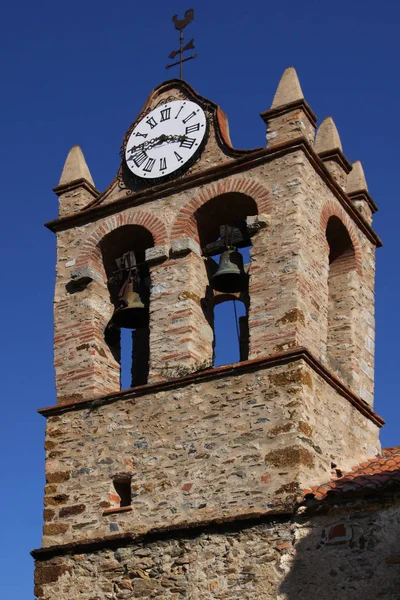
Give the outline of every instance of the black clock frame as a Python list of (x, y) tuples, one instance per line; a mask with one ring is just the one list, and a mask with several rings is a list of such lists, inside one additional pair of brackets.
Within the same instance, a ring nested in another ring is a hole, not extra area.
[(125, 156), (125, 149), (131, 133), (138, 123), (150, 112), (156, 108), (161, 104), (165, 104), (173, 100), (179, 100), (176, 98), (169, 98), (160, 102), (152, 109), (141, 115), (129, 129), (124, 137), (123, 143), (120, 154), (122, 159), (120, 177), (123, 183), (121, 187), (126, 188), (130, 191), (136, 191), (150, 187), (173, 180), (182, 176), (188, 171), (199, 158), (203, 151), (208, 140), (210, 132), (210, 119), (212, 118), (208, 111), (201, 107), (206, 117), (206, 129), (202, 140), (195, 152), (182, 166), (170, 173), (162, 177), (152, 178), (142, 178), (134, 174), (129, 168), (126, 163)]

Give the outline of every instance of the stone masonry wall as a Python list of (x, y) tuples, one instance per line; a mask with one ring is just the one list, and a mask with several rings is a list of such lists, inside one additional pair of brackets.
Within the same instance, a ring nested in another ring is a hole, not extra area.
[[(364, 416), (301, 359), (291, 363), (239, 374), (232, 373), (167, 390), (118, 400), (106, 405), (95, 403), (91, 406), (48, 418), (46, 434), (46, 478), (43, 546), (47, 546), (124, 532), (144, 532), (154, 527), (202, 521), (212, 518), (277, 510), (293, 502), (301, 489), (328, 480), (334, 467), (344, 470), (379, 451), (378, 427)], [(131, 477), (132, 510), (110, 514), (110, 510), (119, 506), (112, 479), (122, 473)]]
[[(150, 348), (151, 378), (164, 378), (169, 371), (174, 377), (178, 368), (188, 372), (211, 364), (213, 336), (200, 304), (206, 290), (206, 274), (198, 243), (190, 244), (184, 236), (170, 241), (168, 232), (172, 232), (181, 208), (200, 194), (199, 190), (190, 190), (182, 196), (177, 194), (168, 198), (155, 201), (145, 207), (134, 208), (123, 211), (116, 217), (108, 217), (81, 227), (58, 232), (58, 257), (54, 312), (55, 316), (55, 335), (54, 346), (58, 402), (62, 403), (79, 398), (89, 398), (119, 390), (119, 368), (104, 339), (104, 330), (113, 312), (105, 280), (105, 274), (98, 245), (105, 234), (125, 224), (137, 224), (148, 229), (153, 236), (155, 260), (151, 263), (151, 273), (153, 284), (150, 302), (151, 324)], [(81, 316), (82, 311), (87, 304), (93, 308), (103, 340), (95, 333), (85, 339), (85, 346), (80, 341), (80, 329), (83, 321), (92, 318), (88, 313)], [(245, 177), (234, 177), (226, 181), (220, 191), (235, 189), (245, 190), (254, 186), (253, 180)], [(73, 285), (77, 273), (85, 282), (81, 285)], [(87, 361), (91, 364), (88, 370), (82, 372), (81, 365)], [(207, 194), (208, 189), (206, 185), (201, 190), (202, 195)], [(87, 275), (94, 281), (88, 284), (84, 279)], [(172, 247), (170, 260), (165, 262), (170, 253)], [(261, 211), (264, 204), (259, 200)], [(259, 186), (266, 195), (264, 186)], [(178, 252), (175, 247), (184, 249)]]
[[(325, 253), (321, 251), (323, 244), (326, 244), (326, 227), (330, 216), (337, 216), (345, 226), (351, 238), (355, 254), (356, 269), (347, 280), (350, 289), (351, 317), (351, 326), (353, 330), (353, 346), (349, 351), (344, 344), (342, 350), (348, 358), (343, 367), (348, 374), (347, 382), (353, 391), (373, 406), (374, 376), (374, 346), (375, 330), (374, 307), (375, 257), (375, 247), (351, 220), (336, 200), (326, 193), (326, 186), (313, 170), (305, 169), (302, 178), (305, 189), (305, 200), (302, 205), (303, 225), (303, 234), (301, 248), (302, 266), (300, 270), (303, 287), (302, 302), (304, 307), (312, 305), (314, 310), (305, 312), (314, 324), (318, 323), (321, 334), (321, 345), (317, 356), (332, 368), (326, 349), (328, 329), (327, 325), (328, 311), (328, 289), (329, 251), (327, 245)], [(305, 336), (301, 344), (311, 348), (316, 346), (308, 338), (313, 329), (309, 320), (304, 331)], [(338, 377), (343, 378), (343, 374), (337, 370)], [(306, 215), (315, 215), (306, 221)]]
[(347, 177), (348, 174), (341, 164), (340, 164), (335, 160), (323, 159), (326, 167), (331, 174), (343, 189), (346, 189)]
[(358, 276), (355, 270), (354, 260), (350, 260), (350, 265), (346, 266), (342, 261), (336, 261), (330, 265), (328, 287), (329, 293), (328, 308), (327, 358), (331, 368), (335, 371), (340, 370), (342, 379), (352, 385), (352, 380), (358, 360), (356, 340), (358, 333), (358, 320), (353, 317), (357, 312), (357, 300), (359, 288)]
[(189, 253), (154, 266), (151, 271), (152, 281), (152, 294), (150, 308), (151, 318), (150, 323), (150, 374), (149, 381), (182, 376), (193, 371), (212, 366), (213, 346), (213, 331), (204, 314), (202, 304), (208, 283), (207, 274), (203, 258), (193, 252)]
[(264, 113), (263, 117), (267, 122), (267, 133), (266, 137), (268, 147), (272, 147), (288, 140), (292, 140), (304, 137), (310, 144), (314, 145), (315, 129), (316, 124), (313, 117), (307, 113), (307, 109), (300, 102), (299, 105), (291, 110), (271, 110)]
[(398, 541), (400, 533), (400, 511), (398, 506), (378, 507), (374, 510), (345, 511), (311, 518), (306, 517), (284, 518), (253, 524), (240, 523), (209, 528), (204, 531), (174, 532), (173, 537), (161, 535), (138, 541), (117, 549), (104, 549), (87, 554), (83, 552), (36, 562), (35, 591), (38, 600), (56, 599), (81, 600), (117, 600), (137, 598), (175, 600), (186, 597), (195, 600), (232, 600), (238, 598), (245, 600), (307, 600), (314, 598), (325, 600), (372, 598), (388, 600), (398, 600), (400, 584)]
[[(250, 358), (266, 356), (300, 345), (306, 346), (316, 357), (330, 364), (326, 353), (328, 301), (328, 250), (325, 233), (327, 221), (333, 213), (341, 219), (353, 240), (357, 259), (356, 306), (352, 313), (358, 334), (353, 355), (361, 358), (346, 365), (353, 391), (372, 404), (373, 395), (374, 294), (374, 247), (352, 221), (311, 165), (303, 152), (297, 151), (255, 168), (245, 176), (237, 175), (221, 179), (219, 183), (207, 185), (123, 211), (116, 217), (107, 217), (86, 226), (60, 232), (58, 236), (59, 252), (55, 301), (55, 363), (59, 402), (102, 395), (119, 390), (119, 366), (103, 338), (104, 329), (113, 312), (104, 278), (104, 271), (97, 245), (105, 233), (125, 223), (138, 223), (153, 233), (154, 253), (160, 259), (152, 267), (152, 280), (150, 344), (151, 379), (164, 378), (169, 372), (175, 376), (178, 368), (190, 372), (208, 365), (212, 356), (212, 330), (202, 309), (201, 300), (206, 291), (205, 269), (190, 215), (213, 195), (242, 191), (255, 199), (260, 214), (268, 210), (268, 225), (253, 236), (251, 253), (249, 325), (250, 333)], [(96, 279), (88, 285), (71, 288), (71, 276), (75, 271), (88, 272)], [(186, 245), (186, 255), (173, 253), (173, 247)]]

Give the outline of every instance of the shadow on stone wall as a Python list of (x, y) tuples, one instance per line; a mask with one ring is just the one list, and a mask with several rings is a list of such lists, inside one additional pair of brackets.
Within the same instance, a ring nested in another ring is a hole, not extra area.
[[(383, 599), (388, 600), (400, 600), (400, 485), (400, 468), (393, 471), (340, 480), (340, 492), (336, 495), (330, 494), (305, 512), (298, 520), (295, 553), (286, 563), (288, 571), (278, 589), (277, 599), (282, 600), (363, 600)], [(358, 487), (358, 495), (353, 492)], [(370, 491), (366, 498), (365, 490)], [(349, 497), (350, 487), (353, 493)]]
[[(91, 542), (77, 547), (72, 544), (59, 555), (57, 548), (46, 557), (41, 549), (34, 553), (36, 560), (35, 588), (38, 600), (65, 598), (69, 600), (132, 600), (139, 597), (144, 600), (184, 598), (198, 600), (400, 600), (400, 488), (396, 481), (400, 473), (389, 469), (384, 472), (360, 478), (351, 475), (331, 483), (342, 490), (342, 495), (330, 497), (321, 492), (322, 500), (313, 500), (309, 495), (307, 506), (300, 508), (305, 512), (295, 517), (290, 514), (258, 515), (251, 519), (223, 522), (205, 522), (197, 527), (158, 529), (139, 536), (130, 535)], [(358, 494), (354, 494), (354, 486), (358, 487)], [(386, 479), (382, 486), (383, 475)]]

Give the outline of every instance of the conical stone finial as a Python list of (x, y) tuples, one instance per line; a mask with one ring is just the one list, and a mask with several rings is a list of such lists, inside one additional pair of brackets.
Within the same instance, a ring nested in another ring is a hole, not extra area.
[(267, 133), (266, 137), (268, 149), (271, 149), (281, 144), (289, 143), (295, 140), (304, 139), (310, 146), (314, 146), (314, 142), (316, 125), (316, 116), (306, 101), (304, 97), (296, 71), (293, 67), (289, 67), (284, 72), (280, 81), (273, 100), (271, 108), (261, 113), (261, 117), (267, 126)]
[(278, 86), (272, 103), (271, 108), (276, 108), (304, 98), (298, 77), (294, 67), (288, 67), (284, 72)]
[(328, 117), (323, 120), (317, 131), (315, 142), (315, 151), (319, 154), (323, 152), (330, 151), (336, 149), (342, 150), (342, 146), (339, 134), (335, 124), (332, 117)]
[(363, 190), (368, 191), (368, 188), (364, 172), (362, 165), (360, 161), (355, 161), (352, 166), (353, 167), (348, 176), (347, 182), (346, 189), (348, 193), (355, 192)]
[(59, 186), (67, 185), (79, 179), (84, 179), (89, 183), (94, 186), (94, 182), (93, 180), (82, 151), (78, 145), (72, 147), (67, 156), (59, 182)]

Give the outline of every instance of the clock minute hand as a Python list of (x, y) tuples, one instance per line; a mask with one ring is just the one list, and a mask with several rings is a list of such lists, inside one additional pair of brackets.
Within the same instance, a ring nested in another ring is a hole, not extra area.
[(143, 142), (137, 146), (133, 146), (126, 152), (132, 153), (138, 150), (142, 150), (143, 151), (148, 150), (153, 147), (166, 142), (171, 142), (182, 141), (187, 137), (184, 135), (167, 135), (163, 134), (159, 136), (147, 141)]
[(153, 142), (152, 146), (155, 146), (160, 144), (166, 141), (167, 141), (168, 137), (167, 135), (163, 134), (154, 139), (150, 141)]
[(182, 141), (186, 138), (185, 137), (184, 135), (167, 135), (163, 134), (158, 137), (159, 138), (154, 138), (150, 140), (149, 145), (147, 148), (156, 146), (163, 143), (173, 143), (178, 141)]
[(136, 151), (139, 150), (146, 150), (153, 140), (149, 140), (149, 141), (142, 142), (142, 143), (136, 146), (133, 146), (129, 149), (126, 151), (131, 153)]
[(160, 136), (146, 141), (136, 146), (133, 146), (129, 149), (126, 151), (131, 153), (140, 150), (144, 151), (149, 149), (151, 147), (158, 144), (158, 143), (162, 143), (163, 139), (167, 137), (164, 134)]

